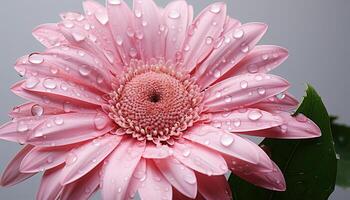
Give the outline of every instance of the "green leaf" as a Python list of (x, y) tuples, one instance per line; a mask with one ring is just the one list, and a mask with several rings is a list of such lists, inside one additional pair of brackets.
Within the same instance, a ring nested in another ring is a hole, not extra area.
[(336, 123), (336, 117), (331, 117), (331, 127), (334, 140), (335, 144), (335, 149), (340, 159), (339, 161), (338, 159), (338, 166), (336, 184), (342, 187), (350, 187), (350, 127)]
[(229, 180), (235, 200), (323, 200), (327, 199), (334, 189), (337, 169), (337, 163), (330, 126), (330, 120), (326, 109), (320, 97), (312, 87), (308, 86), (304, 99), (296, 113), (302, 113), (314, 121), (320, 128), (322, 132), (322, 136), (314, 139), (294, 140), (268, 139), (263, 140), (261, 144), (271, 152), (271, 158), (281, 169), (285, 177), (288, 189), (284, 192), (277, 192), (259, 188), (243, 180), (236, 176), (232, 175)]

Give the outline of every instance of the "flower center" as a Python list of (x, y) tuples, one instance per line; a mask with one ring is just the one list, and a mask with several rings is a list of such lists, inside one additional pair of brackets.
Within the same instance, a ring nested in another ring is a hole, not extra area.
[(129, 134), (140, 140), (152, 141), (157, 144), (166, 142), (173, 145), (174, 140), (179, 138), (182, 134), (184, 130), (193, 125), (199, 118), (203, 96), (198, 86), (191, 81), (189, 76), (177, 72), (172, 65), (166, 64), (161, 61), (151, 65), (138, 62), (133, 62), (121, 83), (118, 89), (110, 94), (112, 99), (110, 102), (110, 117), (122, 128), (117, 132)]

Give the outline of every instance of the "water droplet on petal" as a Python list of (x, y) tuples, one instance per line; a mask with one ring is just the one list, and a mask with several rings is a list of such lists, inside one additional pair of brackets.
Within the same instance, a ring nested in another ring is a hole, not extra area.
[(69, 29), (74, 27), (74, 23), (70, 21), (66, 20), (67, 21), (63, 21), (63, 26), (67, 28), (69, 28)]
[(259, 88), (258, 89), (257, 88), (258, 94), (263, 95), (267, 92), (266, 91), (264, 88)]
[(284, 99), (285, 98), (285, 94), (284, 93), (280, 93), (276, 95), (276, 98), (280, 100)]
[(181, 15), (178, 11), (174, 10), (173, 10), (169, 12), (168, 17), (172, 19), (176, 19), (180, 17)]
[(268, 54), (264, 54), (263, 56), (262, 54), (262, 59), (265, 61), (269, 59), (269, 55)]
[(215, 14), (219, 13), (221, 10), (221, 6), (217, 4), (215, 4), (211, 6), (210, 11), (211, 12)]
[(142, 16), (142, 12), (140, 10), (136, 9), (135, 8), (134, 13), (137, 18), (140, 18)]
[(17, 126), (17, 131), (22, 133), (28, 131), (29, 130), (28, 125), (23, 123), (24, 122), (19, 122)]
[(79, 68), (79, 73), (83, 76), (87, 76), (91, 73), (91, 69), (88, 67), (84, 65)]
[(44, 112), (44, 108), (41, 106), (37, 104), (33, 105), (31, 108), (31, 112), (32, 116), (42, 116)]
[(101, 114), (102, 113), (97, 113), (94, 120), (94, 123), (97, 130), (101, 130), (105, 128), (107, 126), (108, 120), (105, 115)]
[(232, 98), (229, 96), (228, 95), (225, 99), (225, 102), (228, 103), (232, 101)]
[(56, 117), (54, 120), (54, 122), (56, 125), (60, 125), (59, 126), (64, 124), (64, 119), (60, 117)]
[(241, 29), (236, 29), (233, 33), (233, 35), (232, 36), (236, 39), (241, 39), (244, 35), (244, 31)]
[(220, 78), (221, 74), (221, 71), (219, 70), (215, 70), (214, 73), (214, 77), (216, 78)]
[(58, 86), (57, 85), (54, 79), (50, 78), (48, 78), (44, 80), (43, 85), (45, 88), (50, 89), (54, 89)]
[(240, 119), (234, 119), (233, 121), (233, 125), (236, 127), (238, 127), (242, 124), (241, 123)]
[(86, 35), (80, 32), (73, 32), (72, 35), (74, 39), (76, 42), (80, 42), (84, 40), (85, 40), (86, 36)]
[(243, 47), (242, 45), (241, 51), (244, 53), (248, 53), (249, 51), (249, 46), (245, 45)]
[(286, 133), (288, 129), (288, 126), (284, 124), (280, 126), (280, 128), (282, 133)]
[(296, 120), (299, 122), (308, 122), (308, 118), (304, 115), (303, 114), (299, 114), (296, 116)]
[(186, 157), (187, 157), (191, 154), (191, 150), (189, 149), (185, 149), (183, 152), (183, 156)]
[(34, 77), (32, 77), (28, 78), (25, 82), (25, 86), (27, 89), (31, 89), (33, 88), (40, 82), (39, 79), (38, 79)]
[(257, 73), (259, 70), (258, 66), (254, 64), (252, 64), (247, 67), (248, 72), (254, 74), (252, 73)]
[(123, 38), (121, 36), (117, 36), (116, 39), (116, 41), (117, 45), (121, 46), (123, 43)]
[(135, 58), (137, 55), (137, 50), (134, 48), (130, 48), (129, 53), (130, 57)]
[(227, 147), (231, 145), (234, 141), (234, 139), (232, 135), (230, 134), (223, 134), (221, 137), (220, 141), (222, 145)]
[(106, 25), (108, 23), (109, 19), (107, 13), (108, 12), (99, 11), (97, 12), (95, 12), (95, 16), (98, 21), (103, 25)]
[(210, 36), (209, 35), (206, 39), (206, 44), (210, 45), (211, 44), (212, 44), (214, 39)]
[(243, 80), (243, 81), (240, 82), (240, 85), (242, 89), (244, 89), (248, 87), (248, 82)]
[(250, 120), (254, 121), (259, 120), (262, 116), (262, 115), (261, 111), (257, 110), (253, 110), (249, 112), (248, 117)]
[(28, 59), (30, 63), (35, 64), (40, 64), (44, 62), (44, 58), (40, 55), (35, 53), (33, 54), (31, 54)]

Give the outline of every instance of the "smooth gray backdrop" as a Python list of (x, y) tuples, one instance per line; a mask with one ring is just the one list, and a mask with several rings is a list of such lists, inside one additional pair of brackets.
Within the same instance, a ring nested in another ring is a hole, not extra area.
[[(350, 0), (239, 0), (227, 0), (228, 10), (230, 15), (244, 22), (260, 21), (269, 24), (269, 30), (260, 44), (274, 44), (286, 47), (290, 52), (290, 58), (279, 68), (274, 73), (281, 75), (292, 83), (291, 91), (296, 97), (300, 98), (304, 95), (305, 83), (310, 83), (315, 86), (323, 98), (330, 113), (338, 115), (341, 122), (350, 124), (350, 115), (348, 103), (350, 102), (350, 39)], [(8, 120), (7, 113), (11, 108), (22, 101), (10, 92), (9, 88), (12, 84), (20, 79), (13, 69), (13, 64), (18, 57), (34, 51), (39, 51), (44, 48), (31, 36), (31, 31), (36, 25), (49, 22), (55, 22), (59, 20), (58, 14), (67, 11), (82, 11), (81, 0), (55, 0), (15, 1), (1, 1), (0, 14), (0, 71), (0, 124)], [(0, 188), (0, 200), (25, 200), (34, 199), (39, 183), (39, 175), (26, 182), (11, 188)], [(7, 163), (20, 147), (16, 144), (0, 141), (0, 170), (2, 171)], [(339, 187), (330, 199), (339, 200), (349, 199), (350, 191)], [(194, 6), (196, 13), (213, 1), (209, 0), (190, 0), (189, 2)], [(155, 0), (163, 6), (171, 0)], [(98, 195), (95, 199), (99, 199)]]

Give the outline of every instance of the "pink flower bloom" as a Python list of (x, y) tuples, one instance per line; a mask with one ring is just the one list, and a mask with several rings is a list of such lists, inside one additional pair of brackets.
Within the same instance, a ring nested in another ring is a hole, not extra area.
[(103, 199), (132, 199), (137, 191), (142, 199), (230, 199), (231, 193), (224, 175), (229, 169), (238, 176), (260, 187), (280, 191), (286, 188), (282, 172), (261, 148), (241, 135), (289, 139), (319, 137), (320, 129), (303, 115), (291, 116), (290, 112), (299, 104), (287, 91), (289, 84), (285, 79), (267, 73), (282, 63), (288, 56), (287, 50), (276, 46), (255, 46), (266, 31), (267, 25), (260, 23), (243, 24), (227, 16), (225, 3), (215, 3), (208, 6), (193, 20), (193, 7), (181, 0), (171, 2), (164, 8), (160, 8), (151, 0), (135, 0), (132, 11), (122, 0), (107, 0), (106, 8), (93, 1), (84, 1), (85, 15), (71, 12), (61, 15), (62, 21), (56, 24), (44, 24), (34, 30), (33, 34), (47, 49), (41, 53), (33, 53), (19, 59), (14, 67), (25, 79), (12, 86), (12, 92), (30, 101), (15, 108), (10, 114), (14, 119), (0, 128), (0, 138), (25, 145), (7, 167), (1, 179), (1, 185), (8, 186), (16, 184), (39, 172), (44, 171), (37, 199), (87, 199), (100, 188)]

